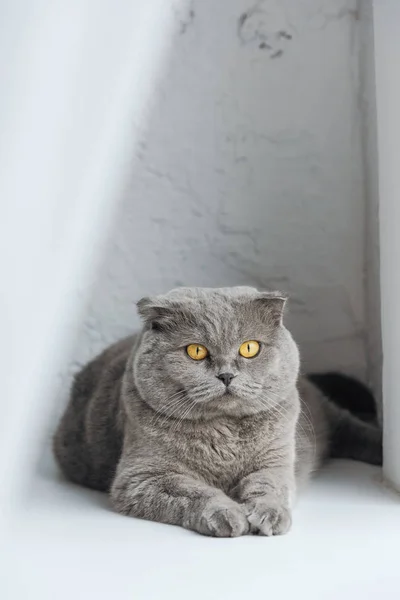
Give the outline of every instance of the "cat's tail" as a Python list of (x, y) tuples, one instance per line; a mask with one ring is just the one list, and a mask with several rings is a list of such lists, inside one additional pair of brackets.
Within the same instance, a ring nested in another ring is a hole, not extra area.
[(368, 422), (376, 422), (377, 418), (377, 411), (375, 399), (369, 388), (364, 384), (352, 377), (342, 374), (334, 372), (309, 374), (308, 379), (318, 387), (326, 397), (340, 407), (348, 410), (353, 414), (362, 420)]
[(350, 377), (336, 373), (328, 373), (326, 374), (314, 374), (307, 376), (310, 380), (324, 395), (328, 399), (325, 404), (325, 410), (329, 421), (330, 437), (329, 455), (334, 458), (347, 458), (377, 465), (382, 465), (382, 432), (377, 423), (377, 413), (375, 400), (372, 394), (364, 384)]

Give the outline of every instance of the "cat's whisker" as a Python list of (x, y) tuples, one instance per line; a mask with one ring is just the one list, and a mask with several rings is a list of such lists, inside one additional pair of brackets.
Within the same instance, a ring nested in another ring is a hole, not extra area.
[(174, 413), (170, 415), (166, 415), (159, 425), (159, 427), (163, 426), (167, 424), (171, 429), (173, 432), (175, 424), (180, 420), (180, 419), (182, 412), (185, 411), (186, 401), (185, 402), (185, 403), (180, 404), (174, 411)]
[[(169, 398), (163, 408), (163, 411), (156, 411), (152, 421), (152, 425), (155, 426), (156, 424), (160, 425), (163, 424), (168, 417), (173, 415), (177, 407), (185, 400), (186, 393), (184, 390), (180, 390)], [(160, 420), (164, 417), (164, 420)]]
[(181, 415), (172, 426), (171, 431), (172, 433), (176, 433), (182, 423), (186, 418), (189, 414), (196, 404), (193, 400), (186, 408), (187, 409), (183, 411)]
[(158, 427), (162, 427), (163, 425), (169, 421), (173, 420), (176, 418), (175, 416), (178, 412), (183, 406), (187, 399), (181, 398), (168, 413), (160, 413), (159, 417), (154, 425), (157, 424)]
[(160, 418), (166, 415), (165, 409), (169, 410), (175, 406), (175, 404), (176, 404), (180, 402), (182, 398), (182, 394), (179, 394), (179, 396), (175, 394), (170, 398), (169, 402), (166, 403), (163, 408), (163, 411), (157, 410), (154, 411), (155, 413), (152, 419), (152, 423), (153, 425), (157, 423), (159, 419)]
[[(301, 412), (303, 416), (310, 428), (312, 437), (311, 441), (313, 448), (314, 459), (315, 459), (317, 448), (317, 438), (316, 434), (315, 429), (311, 420), (305, 412)], [(287, 411), (283, 405), (278, 405), (276, 402), (273, 408), (272, 406), (270, 410), (275, 410), (282, 418), (287, 417)], [(296, 429), (300, 429), (307, 440), (308, 436), (309, 437), (306, 431), (298, 419), (298, 421), (296, 425)], [(277, 400), (282, 400), (276, 393), (275, 395)], [(304, 404), (302, 401), (302, 407)]]

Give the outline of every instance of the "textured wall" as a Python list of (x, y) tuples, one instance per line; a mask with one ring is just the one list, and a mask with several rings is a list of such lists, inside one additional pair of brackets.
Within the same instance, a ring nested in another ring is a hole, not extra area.
[(210, 286), (248, 284), (266, 288), (280, 288), (291, 293), (289, 322), (301, 346), (305, 369), (339, 368), (364, 376), (366, 370), (364, 300), (364, 191), (359, 100), (359, 14), (355, 0), (193, 0), (182, 7), (175, 2), (176, 33), (165, 74), (154, 94), (148, 126), (136, 157), (128, 157), (132, 164), (131, 178), (119, 203), (118, 216), (105, 249), (102, 270), (90, 283), (92, 295), (71, 363), (71, 369), (107, 343), (139, 326), (133, 301), (144, 295), (165, 291), (180, 284)]

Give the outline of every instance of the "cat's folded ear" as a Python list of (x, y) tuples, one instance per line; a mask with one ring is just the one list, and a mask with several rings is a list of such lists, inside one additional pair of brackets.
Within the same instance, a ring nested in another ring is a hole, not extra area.
[(137, 304), (138, 313), (146, 324), (150, 326), (154, 329), (161, 329), (162, 322), (168, 317), (168, 310), (163, 304), (162, 300), (159, 298), (144, 297), (138, 301)]
[(258, 307), (260, 312), (270, 321), (275, 325), (281, 325), (282, 321), (284, 310), (288, 297), (286, 294), (278, 291), (271, 292), (260, 292), (256, 297), (254, 301)]
[(145, 297), (137, 302), (137, 306), (138, 312), (144, 322), (154, 330), (162, 330), (170, 328), (179, 320), (186, 320), (190, 319), (190, 316), (184, 308), (181, 303), (178, 303), (162, 296), (158, 296), (153, 298)]

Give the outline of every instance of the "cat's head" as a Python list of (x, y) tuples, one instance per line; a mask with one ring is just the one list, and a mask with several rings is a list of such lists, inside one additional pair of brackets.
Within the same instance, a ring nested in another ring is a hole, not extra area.
[(141, 299), (138, 304), (138, 310), (145, 323), (144, 331), (134, 361), (135, 382), (142, 399), (158, 412), (181, 418), (211, 418), (220, 414), (243, 416), (255, 414), (276, 405), (293, 391), (299, 372), (299, 357), (297, 347), (290, 334), (283, 324), (282, 318), (286, 297), (278, 292), (260, 292), (252, 287), (216, 288), (180, 288), (162, 296)]

